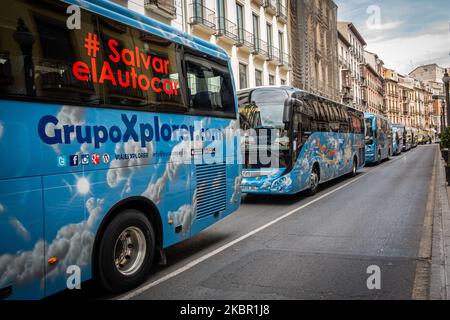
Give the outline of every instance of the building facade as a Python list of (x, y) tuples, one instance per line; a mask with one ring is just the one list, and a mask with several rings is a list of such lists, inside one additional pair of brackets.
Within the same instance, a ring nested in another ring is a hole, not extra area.
[(384, 88), (384, 103), (386, 110), (386, 115), (392, 123), (404, 123), (404, 116), (402, 106), (400, 102), (400, 88), (398, 84), (398, 74), (393, 69), (383, 68)]
[(237, 89), (266, 85), (291, 85), (291, 71), (290, 44), (288, 32), (288, 0), (193, 0), (189, 1), (181, 0), (117, 0), (117, 2), (131, 9), (201, 38), (222, 47), (230, 56)]
[(298, 0), (294, 1), (290, 1), (290, 21), (292, 56), (293, 67), (292, 72), (292, 84), (301, 89), (338, 101), (340, 101), (339, 70), (337, 50), (337, 5), (331, 0)]
[(445, 100), (441, 98), (444, 94), (443, 83), (443, 79), (445, 72), (445, 68), (440, 67), (436, 64), (430, 64), (428, 65), (420, 66), (410, 72), (410, 76), (421, 81), (427, 85), (432, 94), (432, 97), (435, 96), (435, 99), (431, 98), (431, 107), (430, 116), (434, 130), (440, 132), (445, 122), (445, 106)]
[(362, 88), (362, 100), (363, 106), (366, 111), (381, 115), (386, 115), (387, 111), (385, 108), (384, 94), (383, 61), (376, 54), (365, 51), (364, 54), (365, 62), (362, 66), (362, 75), (363, 79)]
[(349, 58), (350, 70), (353, 87), (353, 99), (352, 106), (361, 111), (366, 111), (367, 99), (363, 95), (363, 84), (365, 83), (364, 72), (363, 74), (365, 62), (364, 51), (366, 44), (364, 39), (354, 25), (349, 22), (338, 22), (337, 25), (338, 31), (344, 36), (351, 46), (349, 50)]
[(338, 31), (338, 52), (339, 74), (339, 88), (340, 102), (347, 105), (352, 105), (353, 99), (353, 80), (351, 72), (350, 61), (350, 52), (351, 44), (347, 39), (342, 33)]

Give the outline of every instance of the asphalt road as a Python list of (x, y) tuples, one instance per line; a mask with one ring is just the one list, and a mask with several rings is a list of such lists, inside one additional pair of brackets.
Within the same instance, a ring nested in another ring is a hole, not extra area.
[[(80, 295), (85, 296), (88, 291), (91, 298), (124, 299), (305, 299), (411, 299), (417, 271), (420, 265), (419, 253), (428, 196), (437, 146), (421, 146), (411, 151), (393, 158), (377, 167), (368, 167), (361, 171), (356, 178), (342, 178), (322, 186), (318, 195), (311, 198), (302, 194), (288, 197), (249, 196), (245, 198), (239, 211), (203, 232), (194, 238), (167, 250), (168, 266), (156, 266), (147, 282), (139, 288), (121, 296), (110, 296), (93, 289), (81, 290)], [(380, 270), (381, 290), (368, 290), (367, 283), (369, 266), (378, 266)]]
[[(344, 178), (322, 186), (321, 191), (315, 198), (309, 198), (302, 195), (290, 197), (247, 197), (238, 212), (192, 239), (168, 250), (168, 266), (157, 269), (142, 288), (116, 298), (137, 299), (411, 299), (413, 291), (428, 195), (437, 146), (422, 146), (378, 166), (365, 168), (356, 178)], [(381, 290), (369, 290), (367, 286), (367, 268), (372, 265), (379, 266), (381, 273)], [(292, 213), (279, 221), (243, 239), (249, 233), (287, 214)]]

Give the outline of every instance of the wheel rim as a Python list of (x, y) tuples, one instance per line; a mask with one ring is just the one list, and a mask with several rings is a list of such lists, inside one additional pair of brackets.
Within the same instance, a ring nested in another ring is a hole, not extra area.
[(147, 248), (146, 239), (142, 230), (136, 227), (129, 227), (121, 233), (116, 242), (114, 252), (114, 260), (117, 271), (123, 275), (128, 276), (132, 275), (138, 271), (144, 262)]
[(319, 180), (318, 176), (316, 172), (313, 172), (311, 175), (311, 182), (310, 180), (311, 186), (311, 190), (316, 190), (318, 186), (318, 182)]
[(356, 163), (354, 161), (353, 168), (353, 174), (356, 175), (357, 169)]

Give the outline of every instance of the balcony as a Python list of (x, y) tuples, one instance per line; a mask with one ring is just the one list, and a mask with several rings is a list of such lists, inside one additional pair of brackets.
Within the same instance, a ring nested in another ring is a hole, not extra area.
[(224, 41), (229, 43), (232, 44), (237, 44), (239, 41), (238, 29), (237, 24), (229, 20), (224, 17), (219, 17), (217, 20), (217, 37)]
[(277, 11), (277, 1), (275, 0), (264, 0), (264, 4), (263, 5), (265, 9), (266, 13), (273, 15), (276, 15)]
[(145, 0), (144, 7), (154, 12), (159, 15), (168, 19), (175, 19), (176, 17), (176, 8), (174, 2), (176, 0)]
[(269, 59), (269, 52), (267, 42), (264, 41), (260, 39), (254, 39), (254, 49), (252, 53), (257, 57), (267, 60)]
[(279, 66), (282, 68), (284, 68), (288, 69), (292, 67), (291, 60), (291, 58), (289, 54), (287, 53), (280, 53), (280, 62)]
[(191, 16), (189, 22), (193, 30), (198, 30), (205, 33), (212, 35), (216, 33), (216, 23), (215, 12), (209, 9), (197, 2), (193, 2), (195, 3), (190, 4)]
[(264, 2), (264, 0), (251, 0), (251, 3), (256, 5), (260, 7), (261, 6), (263, 6)]
[(277, 3), (277, 10), (276, 15), (279, 22), (286, 24), (287, 22), (288, 17), (287, 8), (283, 3), (282, 1), (278, 0)]
[(274, 47), (275, 46), (268, 46), (268, 52), (269, 60), (273, 63), (277, 65), (279, 64), (281, 60), (280, 57), (280, 51), (279, 49)]
[(243, 29), (239, 28), (238, 29), (238, 40), (237, 47), (238, 47), (242, 50), (250, 52), (253, 52), (254, 48), (254, 35), (251, 33)]

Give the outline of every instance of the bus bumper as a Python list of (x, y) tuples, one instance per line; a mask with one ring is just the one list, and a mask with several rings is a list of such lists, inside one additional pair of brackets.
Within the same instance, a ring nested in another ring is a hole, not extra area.
[(292, 180), (290, 174), (283, 175), (283, 170), (273, 170), (270, 174), (266, 175), (258, 175), (257, 171), (243, 171), (243, 178), (241, 184), (241, 190), (243, 194), (266, 194), (282, 195), (291, 194), (293, 190), (293, 185)]
[(366, 163), (374, 163), (376, 162), (376, 158), (374, 153), (367, 153), (367, 151), (365, 155), (366, 159)]

